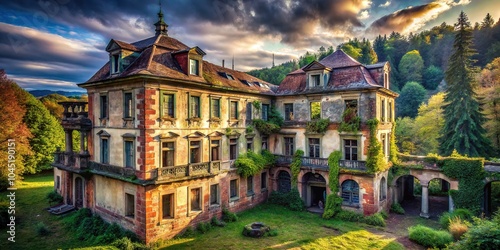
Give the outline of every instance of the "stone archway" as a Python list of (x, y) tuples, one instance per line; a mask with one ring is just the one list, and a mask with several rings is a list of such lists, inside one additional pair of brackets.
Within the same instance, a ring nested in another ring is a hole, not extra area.
[[(322, 209), (324, 207), (327, 191), (326, 189), (327, 187), (325, 178), (321, 174), (317, 173), (308, 172), (303, 175), (301, 180), (302, 182), (302, 197), (307, 207), (318, 207)], [(322, 203), (322, 205), (319, 204)]]
[(486, 181), (486, 183), (484, 187), (483, 198), (483, 212), (486, 216), (490, 217), (492, 214), (500, 209), (500, 180), (492, 179)]

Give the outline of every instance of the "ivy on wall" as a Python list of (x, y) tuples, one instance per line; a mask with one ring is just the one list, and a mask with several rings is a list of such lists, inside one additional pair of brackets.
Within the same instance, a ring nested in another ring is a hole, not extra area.
[(328, 127), (330, 121), (328, 120), (330, 119), (318, 119), (314, 120), (307, 122), (306, 126), (306, 130), (307, 132), (316, 133), (325, 133)]
[(397, 164), (398, 162), (398, 149), (396, 143), (395, 133), (396, 129), (396, 123), (394, 122), (392, 122), (392, 132), (390, 135), (390, 152), (389, 159), (393, 164)]
[(270, 153), (270, 152), (266, 150), (262, 150), (261, 154), (257, 154), (251, 151), (250, 151), (245, 154), (240, 155), (234, 164), (237, 169), (237, 173), (245, 178), (257, 174), (261, 171), (267, 166), (275, 164), (275, 156)]
[(370, 131), (370, 135), (367, 159), (366, 165), (368, 172), (373, 173), (387, 170), (388, 164), (385, 163), (381, 144), (377, 138), (377, 130), (379, 122), (377, 119), (371, 119), (366, 122), (369, 127)]
[(295, 187), (296, 187), (298, 181), (298, 177), (302, 163), (302, 156), (304, 155), (304, 151), (303, 151), (299, 149), (295, 151), (290, 167), (292, 174), (292, 186)]
[(276, 133), (278, 133), (283, 125), (284, 121), (284, 119), (279, 112), (275, 107), (272, 107), (268, 115), (268, 119), (267, 121), (260, 119), (255, 119), (253, 120), (253, 124), (258, 131), (262, 134), (268, 135)]
[(329, 185), (331, 192), (327, 197), (323, 215), (323, 218), (327, 219), (335, 216), (339, 212), (341, 211), (342, 198), (338, 196), (339, 189), (338, 188), (339, 182), (339, 177), (340, 167), (339, 162), (341, 158), (341, 151), (335, 151), (330, 154), (328, 158), (329, 172)]
[(339, 132), (353, 132), (355, 133), (359, 131), (361, 120), (359, 116), (357, 116), (357, 110), (353, 108), (347, 108), (344, 112), (342, 116), (342, 121), (339, 126)]

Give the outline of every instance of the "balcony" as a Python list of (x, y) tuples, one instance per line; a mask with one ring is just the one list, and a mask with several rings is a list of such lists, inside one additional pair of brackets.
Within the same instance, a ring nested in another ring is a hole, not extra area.
[(88, 112), (86, 111), (88, 102), (82, 102), (68, 101), (66, 102), (59, 102), (60, 105), (62, 105), (64, 109), (61, 124), (63, 128), (67, 129), (90, 130), (91, 126), (91, 121), (88, 117)]
[(55, 153), (54, 154), (54, 162), (52, 165), (59, 168), (69, 171), (77, 173), (80, 173), (86, 171), (89, 161), (90, 155), (86, 154), (81, 154), (77, 152), (63, 152), (59, 151)]
[[(325, 158), (302, 157), (301, 156), (302, 166), (307, 167), (317, 168), (328, 169), (328, 160), (329, 159)], [(339, 162), (341, 169), (355, 170), (366, 171), (366, 163), (367, 162), (363, 161), (340, 160)], [(293, 156), (283, 155), (276, 155), (276, 160), (278, 165), (288, 165), (293, 161)]]
[(95, 173), (99, 173), (112, 177), (116, 177), (117, 175), (122, 177), (129, 178), (135, 177), (135, 169), (131, 168), (126, 168), (107, 164), (95, 162), (93, 161), (89, 161), (88, 167), (91, 171)]
[(198, 178), (216, 175), (220, 172), (221, 168), (221, 161), (213, 161), (211, 162), (193, 163), (191, 164), (176, 166), (165, 167), (157, 169), (156, 178), (157, 182), (161, 182), (176, 181), (180, 180)]

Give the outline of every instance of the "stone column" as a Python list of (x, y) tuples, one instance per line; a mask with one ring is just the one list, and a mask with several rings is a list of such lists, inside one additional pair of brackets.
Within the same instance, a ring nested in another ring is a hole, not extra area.
[(72, 142), (73, 144), (72, 135), (72, 131), (74, 130), (69, 129), (65, 129), (65, 152), (68, 153), (72, 153), (73, 151), (73, 147)]
[(399, 203), (398, 200), (398, 186), (396, 185), (391, 185), (389, 189), (391, 193), (392, 198), (392, 202), (393, 204), (395, 203)]
[(85, 142), (86, 136), (86, 132), (81, 130), (80, 132), (79, 130), (80, 134), (80, 154), (85, 154), (86, 152)]
[(454, 210), (454, 203), (451, 195), (449, 193), (449, 211), (451, 214)]
[(421, 211), (420, 216), (425, 218), (429, 218), (429, 214), (428, 207), (429, 209), (428, 192), (428, 183), (421, 183), (422, 189), (422, 194), (421, 207)]

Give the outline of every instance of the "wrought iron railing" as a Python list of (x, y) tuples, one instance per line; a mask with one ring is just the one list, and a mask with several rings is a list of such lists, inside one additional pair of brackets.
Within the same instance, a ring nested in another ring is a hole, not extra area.
[[(326, 158), (305, 157), (301, 157), (302, 164), (303, 166), (312, 167), (328, 168), (328, 159)], [(363, 161), (340, 160), (339, 163), (340, 167), (346, 169), (353, 169), (365, 171), (366, 169), (366, 163), (367, 162)], [(279, 155), (275, 154), (277, 163), (282, 165), (286, 165), (291, 164), (294, 156), (288, 155)]]

